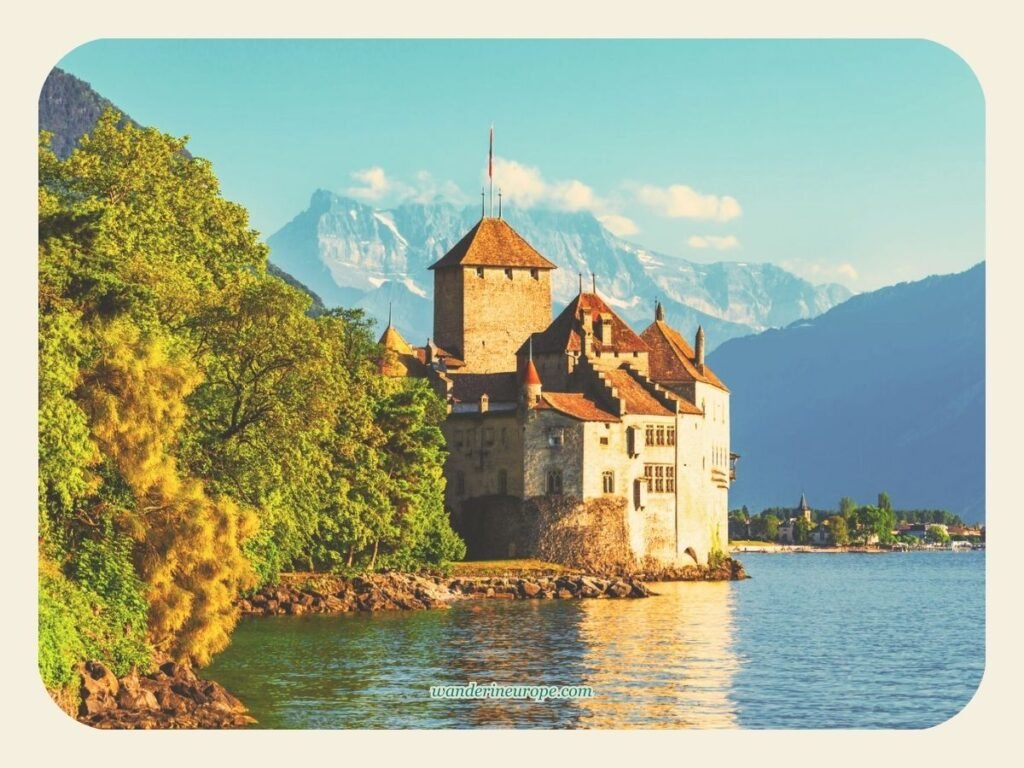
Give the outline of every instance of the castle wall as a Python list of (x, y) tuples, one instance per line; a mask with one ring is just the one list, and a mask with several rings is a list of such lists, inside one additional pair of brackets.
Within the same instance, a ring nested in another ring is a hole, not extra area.
[(441, 427), (449, 450), (444, 469), (446, 480), (445, 502), (449, 509), (460, 513), (466, 500), (477, 497), (501, 495), (523, 498), (523, 446), (521, 425), (514, 411), (461, 414), (450, 414)]
[[(516, 351), (531, 333), (543, 331), (552, 321), (552, 309), (550, 287), (550, 270), (542, 269), (490, 267), (467, 267), (457, 270), (436, 270), (437, 274), (448, 272), (458, 274), (458, 282), (453, 281), (442, 286), (435, 282), (435, 307), (441, 306), (437, 298), (439, 288), (446, 304), (450, 293), (462, 292), (460, 301), (452, 300), (450, 312), (455, 315), (455, 319), (446, 316), (446, 310), (440, 310), (442, 323), (454, 325), (453, 334), (459, 336), (462, 358), (466, 363), (465, 372), (494, 372), (516, 370)], [(435, 329), (438, 325), (439, 315), (435, 308)]]
[(547, 495), (548, 472), (560, 470), (562, 495), (583, 498), (585, 428), (586, 424), (549, 409), (534, 409), (527, 412), (523, 438), (524, 462), (524, 497)]
[(679, 421), (678, 434), (683, 437), (677, 441), (677, 464), (679, 468), (678, 501), (681, 516), (677, 544), (680, 552), (691, 546), (697, 554), (699, 562), (704, 563), (712, 550), (717, 548), (726, 554), (728, 550), (729, 425), (729, 394), (715, 387), (697, 381), (694, 387), (696, 405), (705, 408), (705, 415), (681, 415)]
[(459, 356), (463, 354), (464, 341), (462, 319), (464, 310), (462, 284), (462, 269), (455, 268), (451, 269), (438, 269), (434, 271), (434, 307), (433, 340), (435, 344), (454, 355)]

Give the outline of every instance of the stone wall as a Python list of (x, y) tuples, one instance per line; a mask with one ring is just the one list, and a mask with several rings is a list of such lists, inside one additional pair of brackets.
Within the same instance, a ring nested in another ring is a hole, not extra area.
[[(466, 500), (476, 497), (506, 494), (523, 498), (523, 451), (521, 423), (515, 412), (489, 412), (483, 413), (450, 414), (442, 426), (448, 450), (444, 473), (447, 482), (445, 496), (446, 504), (451, 510), (459, 511)], [(501, 488), (501, 474), (504, 470), (507, 487)], [(458, 487), (461, 472), (463, 488)]]
[(462, 269), (458, 268), (434, 269), (434, 305), (433, 342), (453, 355), (459, 356), (463, 354), (464, 341), (463, 334), (463, 314)]
[[(458, 270), (436, 270), (457, 272), (461, 279), (461, 334), (462, 356), (467, 365), (465, 372), (495, 372), (516, 370), (516, 350), (533, 333), (545, 330), (552, 320), (552, 309), (550, 287), (550, 270), (542, 269), (490, 267), (480, 268), (482, 277), (474, 266)], [(435, 284), (435, 306), (438, 305), (438, 287), (442, 289), (445, 302), (452, 287)], [(452, 301), (452, 311), (456, 310), (458, 302)], [(435, 313), (435, 329), (439, 317)]]

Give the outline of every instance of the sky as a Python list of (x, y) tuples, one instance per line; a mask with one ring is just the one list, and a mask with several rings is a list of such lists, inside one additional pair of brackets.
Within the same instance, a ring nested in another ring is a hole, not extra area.
[(948, 48), (923, 40), (189, 40), (97, 40), (74, 49), (58, 63), (145, 125), (190, 138), (190, 151), (213, 162), (224, 196), (247, 207), (254, 227), (268, 237), (306, 208), (315, 189), (329, 189), (384, 209), (407, 200), (441, 199), (476, 205), (486, 178), (489, 127), (495, 126), (495, 183), (509, 203), (591, 211), (611, 232), (655, 251), (700, 262), (773, 262), (815, 283), (838, 282), (857, 292), (935, 274), (961, 271), (984, 259), (984, 96), (968, 64)]

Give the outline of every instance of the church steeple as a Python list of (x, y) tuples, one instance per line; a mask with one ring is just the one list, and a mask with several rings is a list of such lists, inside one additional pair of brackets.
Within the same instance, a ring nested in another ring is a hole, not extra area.
[(660, 301), (657, 301), (655, 311), (655, 320), (661, 322), (665, 321), (665, 316), (663, 306)]

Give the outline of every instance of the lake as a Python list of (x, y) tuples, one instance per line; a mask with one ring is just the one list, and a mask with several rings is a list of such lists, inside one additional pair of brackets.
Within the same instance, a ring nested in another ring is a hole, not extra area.
[[(240, 622), (229, 646), (204, 673), (243, 700), (263, 728), (877, 728), (914, 729), (931, 727), (955, 715), (973, 696), (984, 670), (985, 553), (981, 552), (915, 552), (887, 554), (744, 554), (741, 558), (751, 579), (738, 583), (652, 583), (659, 596), (636, 600), (477, 600), (456, 602), (450, 610), (247, 618)], [(591, 686), (593, 698), (569, 700), (431, 700), (429, 686), (473, 683)]]

